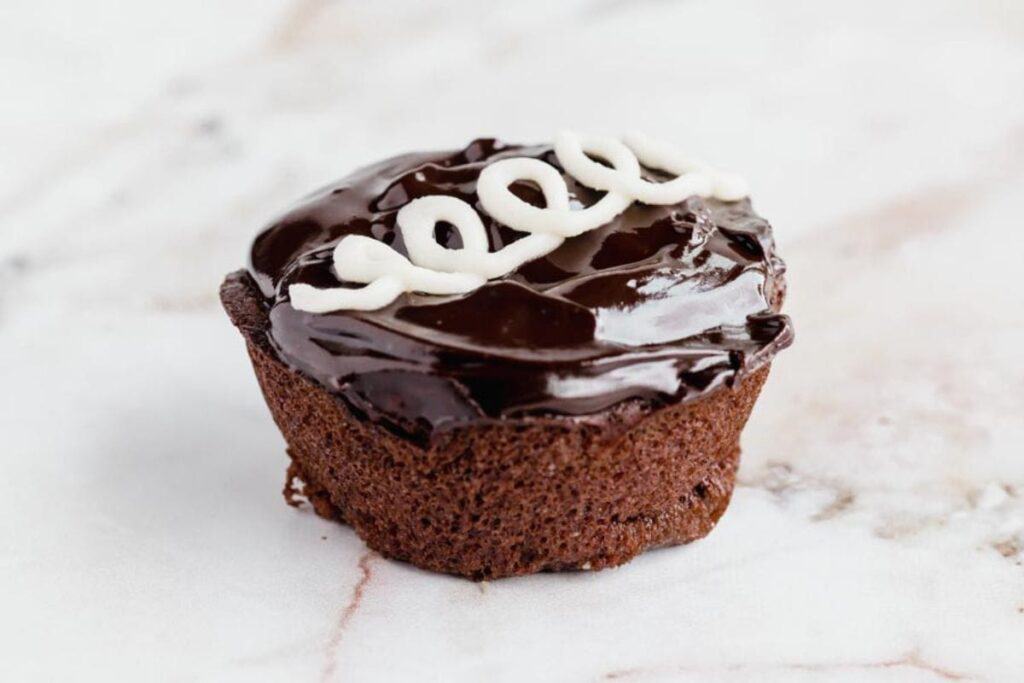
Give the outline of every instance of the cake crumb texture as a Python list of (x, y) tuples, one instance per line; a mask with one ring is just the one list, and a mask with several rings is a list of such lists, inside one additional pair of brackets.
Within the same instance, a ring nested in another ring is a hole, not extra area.
[(290, 460), (285, 498), (294, 503), (295, 480), (303, 482), (302, 494), (320, 516), (346, 522), (373, 549), (387, 557), (407, 561), (421, 568), (482, 580), (547, 571), (608, 568), (625, 562), (649, 548), (690, 542), (707, 534), (725, 511), (732, 492), (739, 455), (739, 436), (769, 371), (766, 365), (731, 388), (722, 388), (696, 401), (657, 408), (627, 403), (611, 409), (597, 422), (568, 417), (524, 418), (464, 426), (440, 433), (424, 447), (354, 414), (343, 400), (279, 361), (267, 343), (259, 296), (245, 273), (235, 273), (224, 284), (221, 298), (243, 335), (261, 387), (272, 415), (287, 441)]

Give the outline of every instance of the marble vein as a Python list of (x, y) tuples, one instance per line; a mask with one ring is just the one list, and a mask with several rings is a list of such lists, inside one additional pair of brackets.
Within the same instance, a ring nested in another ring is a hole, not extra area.
[(977, 681), (975, 677), (924, 661), (918, 652), (913, 651), (900, 657), (881, 661), (861, 662), (808, 663), (797, 662), (765, 665), (764, 663), (750, 664), (731, 664), (713, 668), (672, 667), (667, 669), (638, 668), (618, 670), (605, 674), (601, 679), (614, 681), (627, 680), (641, 680), (645, 678), (666, 673), (707, 676), (713, 676), (717, 673), (749, 674), (771, 672), (803, 672), (827, 675), (843, 672), (863, 672), (868, 673), (874, 670), (909, 669), (929, 674), (936, 680), (957, 681)]
[(368, 551), (361, 556), (357, 564), (360, 573), (359, 578), (353, 588), (349, 601), (345, 606), (333, 630), (326, 648), (324, 665), (321, 678), (324, 683), (334, 680), (338, 664), (339, 650), (345, 635), (351, 623), (362, 603), (366, 589), (372, 577), (372, 567), (371, 562), (376, 554)]

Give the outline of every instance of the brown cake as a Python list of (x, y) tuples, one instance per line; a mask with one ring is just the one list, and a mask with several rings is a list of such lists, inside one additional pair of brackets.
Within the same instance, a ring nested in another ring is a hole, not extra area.
[[(745, 199), (729, 201), (691, 196), (669, 206), (633, 203), (602, 226), (565, 240), (555, 250), (459, 294), (431, 295), (407, 291), (379, 309), (311, 312), (294, 307), (292, 285), (354, 289), (364, 285), (340, 282), (332, 256), (335, 245), (352, 234), (368, 237), (408, 254), (395, 214), (418, 197), (442, 195), (462, 199), (480, 214), (490, 249), (496, 252), (524, 235), (488, 215), (475, 191), (480, 174), (490, 164), (513, 157), (542, 160), (562, 173), (574, 210), (594, 206), (604, 195), (565, 173), (551, 146), (520, 147), (481, 139), (456, 152), (408, 154), (368, 167), (308, 197), (261, 232), (253, 243), (249, 268), (230, 274), (220, 290), (224, 307), (244, 338), (270, 411), (289, 445), (288, 498), (300, 487), (319, 515), (348, 523), (373, 550), (427, 569), (480, 579), (565, 569), (597, 569), (623, 563), (648, 548), (689, 542), (708, 534), (729, 503), (739, 456), (739, 437), (776, 352), (792, 342), (791, 324), (779, 311), (784, 293), (782, 261), (775, 255), (770, 228)], [(548, 202), (534, 183), (517, 181), (509, 187), (516, 196), (539, 208)], [(451, 249), (464, 247), (459, 231), (441, 220), (434, 231), (439, 244)], [(645, 168), (644, 179), (662, 183), (672, 176)]]

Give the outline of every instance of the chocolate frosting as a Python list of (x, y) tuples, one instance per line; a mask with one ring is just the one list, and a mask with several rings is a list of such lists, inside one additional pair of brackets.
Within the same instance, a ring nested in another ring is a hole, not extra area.
[[(483, 138), (459, 151), (405, 154), (365, 168), (309, 196), (258, 234), (252, 245), (249, 268), (269, 307), (269, 342), (281, 360), (343, 398), (357, 412), (421, 442), (441, 431), (463, 424), (521, 416), (569, 415), (592, 418), (630, 398), (655, 405), (691, 400), (737, 380), (763, 365), (793, 340), (790, 320), (779, 313), (784, 293), (784, 264), (775, 254), (770, 225), (754, 213), (748, 200), (725, 202), (694, 197), (673, 206), (633, 205), (609, 224), (566, 241), (559, 249), (467, 294), (452, 296), (405, 295), (378, 311), (314, 314), (295, 310), (289, 303), (288, 286), (299, 282), (321, 287), (341, 287), (331, 267), (332, 248), (349, 234), (372, 236), (407, 254), (395, 221), (398, 210), (414, 198), (435, 194), (450, 195), (471, 203), (482, 217), (493, 251), (525, 235), (489, 219), (475, 193), (477, 177), (489, 162), (515, 156), (536, 157), (562, 170), (551, 146), (514, 146)], [(565, 177), (574, 209), (592, 205), (602, 194)], [(511, 187), (520, 198), (543, 207), (540, 190), (525, 181)], [(442, 222), (435, 231), (439, 243), (452, 248), (462, 246), (456, 230)], [(649, 180), (665, 180), (658, 172), (644, 171)]]

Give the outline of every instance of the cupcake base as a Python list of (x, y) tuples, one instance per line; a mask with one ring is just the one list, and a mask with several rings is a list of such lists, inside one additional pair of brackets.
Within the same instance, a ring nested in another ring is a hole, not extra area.
[(318, 514), (345, 522), (375, 551), (426, 569), (480, 580), (549, 571), (604, 568), (624, 563), (649, 548), (690, 542), (706, 535), (725, 511), (732, 493), (739, 456), (739, 436), (769, 371), (766, 365), (730, 388), (723, 388), (690, 402), (655, 409), (641, 402), (625, 402), (592, 418), (554, 416), (519, 418), (460, 427), (436, 435), (429, 446), (423, 447), (353, 413), (344, 401), (278, 360), (265, 337), (269, 323), (258, 291), (244, 270), (230, 275), (221, 288), (222, 301), (233, 322), (243, 334), (260, 385), (274, 419), (287, 442), (291, 461), (284, 494), (292, 502), (297, 480)]

